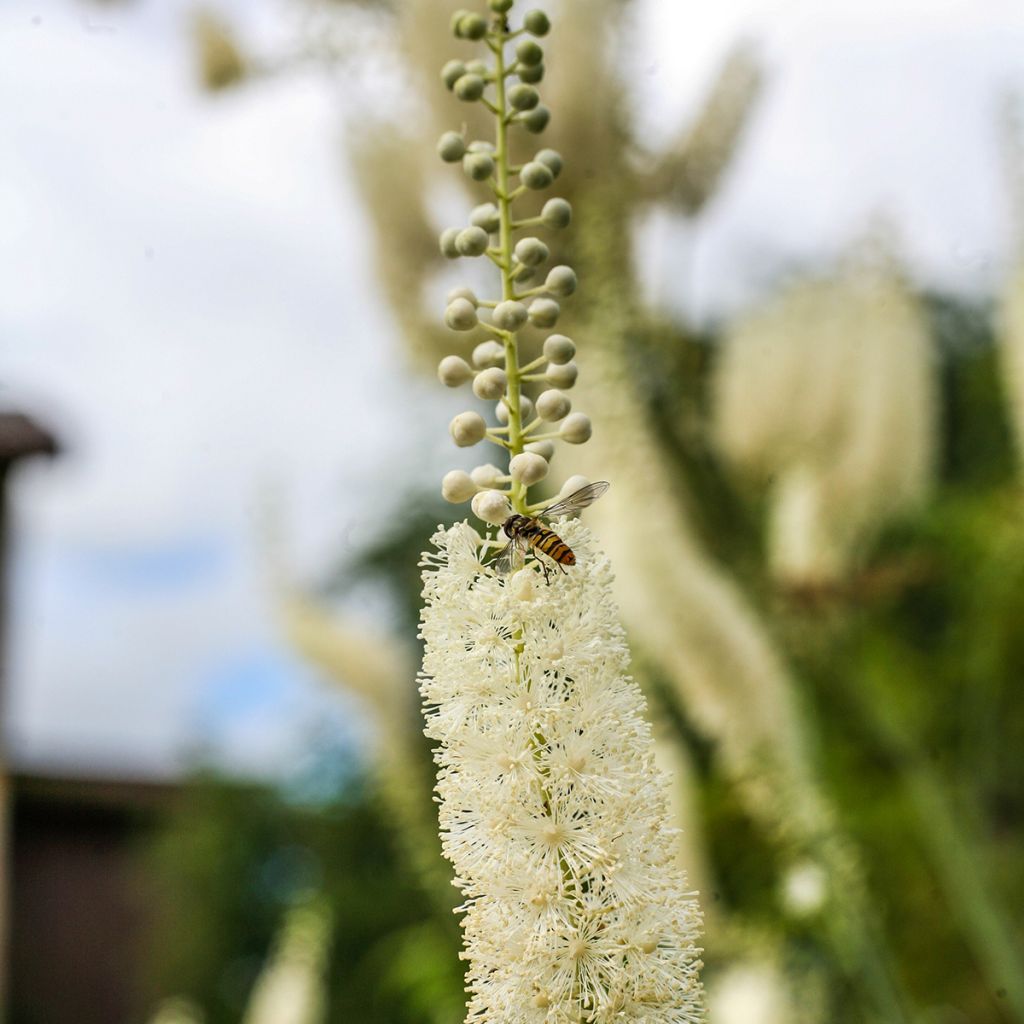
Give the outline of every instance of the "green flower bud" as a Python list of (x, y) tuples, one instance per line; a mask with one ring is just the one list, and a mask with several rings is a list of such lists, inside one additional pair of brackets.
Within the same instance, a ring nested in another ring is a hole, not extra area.
[(472, 303), (475, 307), (479, 306), (479, 302), (475, 294), (471, 288), (465, 286), (461, 286), (452, 289), (447, 293), (446, 302), (449, 304), (459, 298), (463, 298)]
[(549, 186), (553, 180), (553, 175), (550, 169), (543, 163), (532, 161), (523, 166), (519, 176), (523, 185), (530, 189), (541, 190)]
[(467, 72), (478, 76), (482, 78), (486, 81), (489, 73), (489, 69), (486, 63), (478, 59), (467, 62), (466, 67)]
[(470, 330), (478, 324), (477, 308), (465, 298), (457, 298), (447, 306), (445, 314), (445, 321), (448, 327), (457, 331), (463, 331)]
[(538, 105), (540, 98), (539, 93), (532, 85), (520, 83), (512, 87), (508, 92), (507, 97), (512, 108), (521, 111), (530, 111)]
[(519, 77), (521, 82), (534, 85), (542, 81), (545, 74), (545, 67), (542, 62), (533, 66), (525, 67), (521, 67), (518, 72)]
[(483, 153), (466, 153), (462, 160), (464, 172), (474, 181), (483, 181), (489, 178), (494, 172), (494, 161), (490, 155)]
[(502, 14), (507, 12), (512, 8), (514, 0), (489, 0), (489, 8), (496, 13)]
[(540, 104), (531, 110), (519, 115), (520, 121), (526, 130), (534, 134), (538, 134), (544, 131), (548, 124), (551, 116), (550, 111), (546, 106)]
[(456, 247), (460, 255), (471, 257), (482, 256), (486, 251), (489, 244), (489, 237), (486, 231), (476, 226), (471, 226), (459, 231), (455, 241)]
[(545, 341), (543, 347), (543, 355), (551, 364), (562, 365), (569, 363), (573, 358), (576, 352), (576, 348), (573, 342), (566, 336), (559, 334), (552, 334)]
[(528, 12), (524, 17), (523, 26), (528, 33), (535, 36), (541, 37), (547, 34), (550, 29), (550, 22), (548, 17), (542, 10), (536, 9)]
[(497, 489), (505, 482), (503, 471), (492, 464), (484, 464), (473, 469), (470, 473), (471, 481), (478, 487), (486, 489)]
[(477, 374), (473, 383), (473, 392), (479, 398), (486, 400), (499, 400), (505, 392), (507, 385), (507, 378), (504, 369), (493, 367), (483, 370)]
[(571, 413), (563, 422), (559, 431), (561, 438), (570, 444), (581, 444), (589, 440), (592, 434), (592, 425), (589, 417), (581, 413)]
[(449, 427), (450, 433), (457, 446), (462, 447), (468, 447), (474, 445), (484, 438), (486, 431), (486, 424), (482, 416), (478, 412), (468, 411), (456, 415), (452, 420)]
[(546, 244), (536, 237), (526, 237), (517, 242), (513, 252), (519, 262), (529, 267), (534, 267), (544, 263), (549, 258), (550, 252)]
[(542, 328), (549, 328), (555, 326), (560, 313), (560, 306), (555, 300), (540, 297), (532, 302), (529, 309), (529, 319), (533, 325)]
[(513, 457), (509, 464), (509, 472), (513, 479), (528, 486), (537, 483), (546, 476), (549, 468), (546, 460), (536, 453), (524, 452)]
[(453, 12), (450, 18), (450, 30), (458, 37), (460, 37), (459, 23), (466, 16), (473, 13), (469, 10), (462, 8)]
[(550, 463), (555, 453), (555, 446), (553, 442), (549, 440), (531, 442), (525, 446), (525, 450), (540, 455)]
[(523, 39), (516, 45), (516, 56), (519, 62), (523, 65), (532, 67), (540, 64), (543, 60), (543, 50), (535, 41), (528, 39)]
[(520, 302), (508, 300), (500, 303), (493, 311), (492, 320), (495, 326), (506, 331), (515, 331), (525, 324), (528, 317), (528, 312), (525, 306)]
[(470, 216), (470, 224), (480, 227), (491, 235), (500, 231), (500, 214), (496, 205), (492, 203), (485, 203), (474, 208)]
[(555, 295), (562, 296), (569, 296), (576, 291), (578, 281), (575, 273), (571, 267), (560, 265), (551, 269), (547, 276), (545, 283), (546, 290)]
[(464, 102), (471, 102), (479, 100), (483, 95), (485, 84), (483, 78), (475, 74), (467, 73), (460, 77), (456, 83), (454, 89), (455, 95)]
[(538, 152), (534, 157), (534, 161), (539, 162), (548, 167), (554, 177), (557, 178), (563, 167), (563, 163), (561, 155), (554, 149), (547, 148)]
[(449, 259), (456, 259), (461, 255), (456, 245), (456, 240), (460, 232), (459, 228), (451, 227), (444, 229), (439, 237), (439, 247), (442, 255)]
[(473, 153), (483, 153), (492, 154), (496, 151), (493, 143), (482, 140), (474, 140), (468, 144), (467, 151)]
[(543, 392), (537, 399), (536, 406), (538, 416), (545, 421), (554, 422), (562, 419), (569, 414), (571, 407), (571, 399), (558, 389), (552, 389)]
[(461, 470), (452, 470), (443, 476), (441, 491), (442, 495), (447, 502), (457, 504), (470, 500), (477, 491), (477, 487), (468, 473)]
[[(525, 422), (531, 417), (533, 410), (533, 403), (526, 395), (520, 395), (520, 414), (521, 420)], [(497, 404), (495, 411), (496, 417), (501, 424), (507, 424), (509, 419), (509, 412), (504, 399)]]
[(458, 387), (473, 377), (473, 370), (463, 358), (454, 355), (450, 355), (443, 358), (439, 363), (437, 373), (439, 381), (446, 387)]
[(450, 60), (441, 68), (441, 78), (448, 90), (451, 91), (458, 79), (465, 75), (467, 70), (465, 65), (462, 61), (456, 60)]
[(477, 345), (472, 352), (471, 359), (474, 366), (481, 368), (503, 366), (505, 355), (503, 346), (495, 340), (488, 340)]
[(545, 372), (545, 378), (552, 386), (565, 390), (571, 388), (576, 382), (578, 375), (578, 368), (576, 362), (570, 361), (563, 364), (549, 365)]
[(541, 218), (544, 225), (551, 228), (560, 229), (567, 227), (571, 223), (572, 215), (572, 208), (568, 201), (562, 198), (552, 198), (545, 203), (541, 213)]
[(462, 158), (465, 152), (465, 142), (461, 134), (453, 131), (448, 131), (441, 136), (437, 144), (437, 153), (443, 161), (450, 163), (456, 162)]
[(469, 13), (462, 16), (457, 23), (455, 34), (461, 38), (476, 40), (483, 38), (487, 31), (487, 23), (483, 17), (475, 13)]

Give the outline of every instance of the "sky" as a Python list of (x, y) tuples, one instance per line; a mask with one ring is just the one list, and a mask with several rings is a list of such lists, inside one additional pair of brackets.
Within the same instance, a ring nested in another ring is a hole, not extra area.
[[(61, 438), (62, 456), (23, 467), (14, 481), (15, 544), (5, 734), (14, 764), (31, 770), (167, 775), (201, 754), (237, 772), (279, 774), (300, 761), (324, 723), (358, 747), (360, 710), (290, 652), (280, 637), (269, 575), (268, 507), (277, 510), (288, 569), (300, 581), (366, 541), (412, 486), (432, 487), (452, 462), (444, 424), (457, 407), (409, 368), (373, 277), (366, 221), (341, 157), (339, 96), (328, 78), (310, 70), (211, 98), (197, 88), (186, 30), (188, 0), (95, 5), (69, 0), (5, 0), (0, 13), (0, 403), (35, 415)], [(1011, 256), (1011, 221), (994, 115), (1003, 94), (1024, 84), (1024, 8), (1007, 2), (720, 0), (713, 5), (637, 0), (636, 116), (653, 145), (668, 140), (695, 109), (724, 50), (741, 35), (757, 40), (770, 74), (754, 123), (720, 194), (697, 229), (662, 214), (642, 225), (640, 254), (651, 299), (696, 320), (720, 317), (755, 299), (777, 271), (837, 254), (877, 216), (892, 224), (911, 273), (919, 282), (982, 296), (995, 290)], [(231, 0), (225, 8), (244, 36), (270, 44), (292, 31), (296, 4), (287, 0)], [(388, 607), (365, 593), (346, 613), (387, 629)]]

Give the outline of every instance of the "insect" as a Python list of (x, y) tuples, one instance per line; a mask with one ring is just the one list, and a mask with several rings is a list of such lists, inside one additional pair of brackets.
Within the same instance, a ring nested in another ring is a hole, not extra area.
[[(562, 500), (550, 505), (533, 516), (514, 514), (508, 517), (501, 528), (509, 538), (509, 542), (496, 557), (493, 564), (495, 571), (501, 575), (507, 574), (522, 563), (528, 546), (550, 557), (565, 572), (565, 567), (576, 564), (575, 552), (553, 531), (539, 520), (574, 514), (589, 506), (606, 492), (610, 485), (607, 481), (599, 481), (581, 488)], [(547, 563), (541, 562), (546, 579), (549, 572)]]

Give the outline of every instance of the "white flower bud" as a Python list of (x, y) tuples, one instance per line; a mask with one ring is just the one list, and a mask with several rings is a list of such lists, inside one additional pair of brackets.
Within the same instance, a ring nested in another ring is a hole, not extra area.
[(458, 356), (452, 355), (443, 358), (439, 363), (437, 373), (439, 381), (447, 387), (458, 387), (473, 377), (473, 370), (464, 359)]
[(456, 245), (456, 240), (460, 232), (459, 228), (451, 227), (443, 230), (439, 237), (439, 247), (442, 254), (449, 259), (457, 259), (461, 255)]
[(489, 236), (482, 228), (471, 226), (459, 231), (455, 241), (456, 248), (461, 255), (471, 257), (482, 256), (486, 251), (489, 244)]
[(500, 228), (500, 216), (497, 206), (492, 203), (485, 203), (474, 208), (470, 216), (471, 224), (481, 228), (489, 234), (497, 233)]
[(536, 326), (542, 328), (550, 328), (556, 324), (560, 313), (560, 305), (552, 299), (540, 298), (534, 300), (529, 307), (529, 320)]
[(443, 476), (441, 492), (445, 500), (456, 505), (468, 500), (477, 492), (477, 487), (468, 473), (461, 470), (452, 470)]
[(476, 376), (473, 383), (473, 392), (479, 398), (486, 400), (498, 400), (505, 392), (507, 385), (507, 378), (504, 370), (494, 367), (480, 371)]
[(478, 368), (485, 368), (504, 365), (505, 355), (503, 345), (493, 340), (488, 340), (477, 345), (473, 350), (471, 357), (473, 365)]
[(578, 368), (575, 362), (571, 361), (560, 365), (556, 364), (548, 366), (545, 372), (545, 378), (552, 386), (563, 389), (570, 389), (575, 383), (578, 376)]
[(548, 246), (542, 241), (535, 237), (525, 237), (518, 241), (514, 249), (514, 255), (519, 262), (529, 267), (537, 266), (543, 263), (549, 258), (550, 252)]
[(532, 110), (524, 113), (520, 115), (521, 122), (526, 130), (534, 134), (538, 134), (543, 132), (550, 120), (551, 113), (549, 109), (541, 103)]
[[(526, 395), (520, 395), (520, 419), (524, 422), (530, 418), (533, 411), (533, 403)], [(496, 405), (495, 413), (498, 420), (503, 425), (508, 423), (509, 419), (509, 412), (504, 400), (503, 400)]]
[(444, 162), (453, 163), (461, 160), (465, 152), (465, 142), (463, 137), (460, 133), (453, 131), (448, 131), (442, 134), (437, 144), (437, 153)]
[(449, 427), (450, 433), (457, 446), (462, 447), (471, 447), (483, 439), (486, 433), (486, 423), (480, 414), (472, 411), (468, 411), (456, 415), (452, 420)]
[(559, 432), (562, 439), (571, 444), (583, 444), (592, 436), (592, 425), (589, 417), (581, 413), (572, 413), (563, 421)]
[(502, 524), (512, 513), (507, 496), (496, 490), (484, 490), (477, 493), (472, 500), (472, 511), (480, 519), (491, 524), (498, 525)]
[(462, 159), (463, 169), (466, 175), (474, 181), (486, 181), (494, 172), (494, 162), (492, 157), (485, 153), (466, 153)]
[(525, 323), (528, 317), (527, 308), (519, 301), (507, 300), (498, 304), (492, 315), (492, 321), (496, 327), (508, 331), (516, 331)]
[(559, 334), (553, 334), (546, 339), (543, 346), (543, 355), (550, 363), (558, 365), (566, 364), (574, 357), (576, 350), (574, 343), (566, 336)]
[(531, 110), (537, 106), (540, 99), (539, 94), (535, 88), (529, 84), (519, 83), (508, 90), (507, 97), (510, 105), (513, 109), (523, 111)]
[(493, 143), (485, 140), (472, 140), (467, 146), (467, 151), (473, 153), (484, 153), (493, 155), (495, 152), (495, 147)]
[(442, 80), (450, 92), (453, 89), (455, 84), (466, 72), (466, 68), (463, 62), (456, 60), (450, 60), (441, 68), (441, 76)]
[(447, 295), (446, 300), (449, 305), (457, 299), (462, 298), (472, 303), (475, 307), (479, 306), (479, 302), (475, 294), (471, 288), (464, 286), (460, 286), (450, 290)]
[(464, 102), (474, 102), (482, 97), (485, 85), (483, 78), (477, 75), (468, 73), (461, 76), (456, 82), (454, 88), (455, 95)]
[(554, 178), (557, 178), (563, 167), (563, 161), (561, 156), (556, 150), (549, 148), (545, 148), (535, 155), (534, 160), (543, 164), (548, 167)]
[(510, 474), (514, 480), (529, 486), (538, 482), (546, 476), (549, 468), (546, 460), (536, 453), (524, 452), (513, 457), (510, 461), (509, 468)]
[(471, 302), (464, 298), (457, 298), (447, 306), (445, 314), (445, 321), (448, 327), (453, 330), (462, 331), (470, 330), (477, 325), (478, 321), (476, 308)]
[(586, 477), (582, 475), (573, 475), (564, 482), (558, 494), (559, 499), (565, 498), (575, 493), (590, 484), (590, 480)]
[(524, 39), (516, 45), (516, 55), (519, 62), (523, 65), (530, 67), (535, 66), (541, 63), (543, 59), (543, 50), (534, 40)]
[(484, 464), (473, 469), (470, 474), (471, 480), (480, 489), (496, 489), (501, 487), (504, 482), (505, 473), (499, 468), (491, 464)]
[(572, 215), (572, 208), (568, 201), (563, 198), (552, 198), (545, 203), (542, 209), (541, 216), (542, 221), (545, 226), (558, 229), (565, 228), (571, 223)]
[(564, 265), (560, 265), (551, 269), (548, 274), (545, 283), (546, 290), (553, 294), (561, 296), (567, 296), (575, 293), (578, 283), (577, 276), (571, 267)]
[(571, 402), (568, 396), (556, 389), (544, 391), (537, 399), (536, 406), (538, 416), (545, 421), (552, 422), (562, 419), (569, 414), (571, 407)]
[(828, 895), (828, 878), (823, 868), (813, 861), (805, 860), (789, 868), (782, 879), (782, 900), (784, 908), (793, 916), (800, 918), (810, 916), (822, 910)]
[(549, 186), (553, 181), (554, 177), (551, 171), (545, 164), (535, 161), (531, 161), (524, 165), (519, 175), (521, 183), (528, 188), (534, 190), (541, 190)]
[(539, 455), (550, 462), (555, 454), (555, 444), (550, 440), (544, 440), (527, 443), (525, 450)]

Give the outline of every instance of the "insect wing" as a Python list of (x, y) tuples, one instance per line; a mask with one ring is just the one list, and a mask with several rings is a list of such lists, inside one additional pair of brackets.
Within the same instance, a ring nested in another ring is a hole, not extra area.
[(560, 516), (575, 514), (589, 506), (605, 493), (611, 485), (606, 481), (599, 481), (590, 484), (576, 491), (563, 500), (555, 503), (542, 510), (538, 515), (547, 518), (556, 518)]
[(494, 559), (492, 566), (497, 575), (507, 575), (523, 562), (524, 554), (522, 539), (517, 537), (511, 540)]

